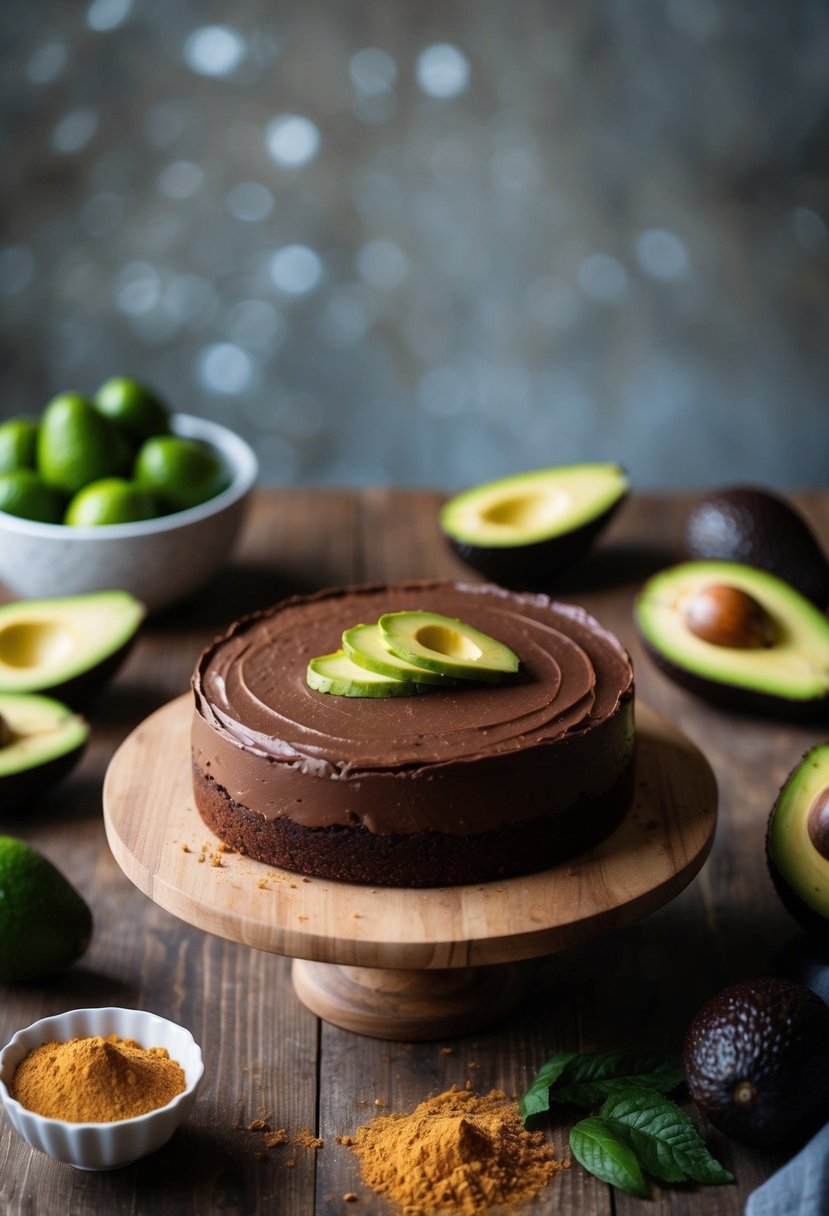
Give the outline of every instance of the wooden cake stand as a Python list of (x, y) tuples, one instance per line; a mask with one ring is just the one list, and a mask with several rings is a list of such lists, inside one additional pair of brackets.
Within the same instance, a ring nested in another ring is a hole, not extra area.
[(637, 709), (638, 752), (636, 796), (630, 812), (614, 833), (592, 851), (544, 872), (480, 885), (422, 889), (377, 888), (302, 877), (225, 851), (197, 814), (192, 794), (189, 737), (193, 700), (186, 694), (158, 710), (131, 733), (111, 760), (104, 786), (104, 818), (110, 849), (126, 876), (156, 903), (188, 923), (228, 939), (293, 958), (292, 978), (296, 994), (315, 1014), (346, 1029), (384, 1039), (429, 1039), (471, 1032), (502, 1017), (521, 996), (516, 962), (560, 951), (646, 916), (674, 898), (695, 876), (708, 854), (715, 830), (717, 793), (713, 772), (698, 749), (674, 727), (641, 704)]

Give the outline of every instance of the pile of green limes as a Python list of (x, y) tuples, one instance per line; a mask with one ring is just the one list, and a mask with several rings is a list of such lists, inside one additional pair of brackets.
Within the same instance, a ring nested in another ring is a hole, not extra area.
[(34, 520), (82, 527), (142, 521), (193, 507), (219, 494), (229, 483), (228, 471), (217, 450), (202, 441), (171, 434), (168, 408), (151, 390), (124, 376), (107, 380), (90, 399), (74, 392), (63, 392), (48, 404), (40, 419), (17, 416), (0, 425), (0, 511)]

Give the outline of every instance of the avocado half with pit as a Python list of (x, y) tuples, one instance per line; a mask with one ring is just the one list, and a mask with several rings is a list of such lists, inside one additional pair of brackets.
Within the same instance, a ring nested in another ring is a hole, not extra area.
[(610, 463), (588, 463), (553, 467), (514, 475), (473, 487), (450, 499), (440, 511), (440, 529), (460, 559), (487, 578), (507, 586), (544, 586), (581, 557), (617, 510), (630, 490), (628, 475), (619, 465)]
[(89, 728), (86, 722), (64, 704), (54, 699), (34, 694), (0, 694), (0, 812), (14, 811), (17, 804), (40, 793), (66, 776), (81, 757), (89, 736)]
[(769, 816), (766, 839), (766, 852), (769, 871), (775, 887), (785, 907), (803, 927), (829, 944), (829, 742), (810, 749), (787, 778)]
[(649, 656), (664, 673), (689, 691), (713, 701), (743, 709), (792, 716), (818, 717), (829, 714), (829, 619), (793, 587), (765, 571), (737, 563), (689, 561), (662, 571), (644, 583), (633, 610), (638, 633)]
[(114, 590), (53, 599), (20, 601), (0, 606), (0, 693), (46, 693), (76, 708), (85, 703), (115, 672), (127, 653), (145, 614), (144, 606), (126, 591)]

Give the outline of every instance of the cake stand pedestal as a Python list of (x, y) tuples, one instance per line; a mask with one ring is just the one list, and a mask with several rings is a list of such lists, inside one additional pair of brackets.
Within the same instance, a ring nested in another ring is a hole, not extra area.
[(162, 707), (136, 728), (113, 756), (104, 783), (104, 820), (111, 852), (128, 878), (155, 902), (187, 923), (228, 939), (294, 958), (292, 980), (298, 997), (317, 1015), (346, 1029), (384, 1039), (436, 1039), (474, 1031), (503, 1017), (522, 995), (518, 961), (562, 951), (644, 917), (673, 899), (699, 871), (710, 849), (715, 829), (717, 794), (715, 778), (700, 751), (671, 724), (639, 704), (636, 791), (631, 810), (613, 834), (591, 851), (540, 873), (476, 885), (424, 889), (376, 888), (296, 875), (224, 850), (197, 813), (191, 787), (189, 732), (193, 704), (189, 693)]

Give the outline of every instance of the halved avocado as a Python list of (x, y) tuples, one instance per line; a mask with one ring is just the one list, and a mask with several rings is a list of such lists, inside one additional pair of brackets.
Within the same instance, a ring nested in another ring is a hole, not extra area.
[[(670, 567), (647, 580), (635, 604), (635, 624), (648, 654), (663, 672), (690, 691), (705, 698), (744, 709), (799, 716), (829, 713), (829, 621), (813, 604), (785, 582), (764, 571), (740, 564), (721, 562), (689, 562)], [(707, 620), (699, 605), (715, 611)], [(715, 616), (718, 606), (723, 610), (719, 619)]]
[(624, 469), (614, 463), (584, 463), (531, 471), (475, 486), (454, 497), (443, 506), (439, 520), (441, 530), (461, 560), (490, 579), (508, 586), (538, 586), (546, 584), (582, 556), (627, 496), (631, 485)]
[(80, 758), (89, 736), (88, 724), (64, 704), (55, 699), (33, 694), (0, 694), (0, 811), (13, 810), (16, 802), (36, 795), (65, 776)]
[(314, 658), (309, 661), (306, 676), (307, 685), (316, 691), (337, 696), (383, 698), (414, 695), (418, 690), (416, 685), (401, 678), (371, 671), (357, 665), (341, 650)]
[(144, 606), (126, 591), (114, 590), (53, 599), (20, 601), (0, 606), (0, 693), (41, 692), (51, 694), (77, 708), (113, 674), (125, 656), (145, 615)]
[(382, 615), (378, 623), (381, 635), (390, 650), (408, 662), (444, 676), (492, 682), (518, 671), (519, 657), (506, 645), (460, 620), (437, 613), (417, 610), (392, 612)]
[(822, 937), (829, 943), (829, 742), (814, 747), (807, 752), (786, 780), (769, 816), (766, 840), (766, 852), (769, 871), (777, 891), (785, 907), (803, 927)]

